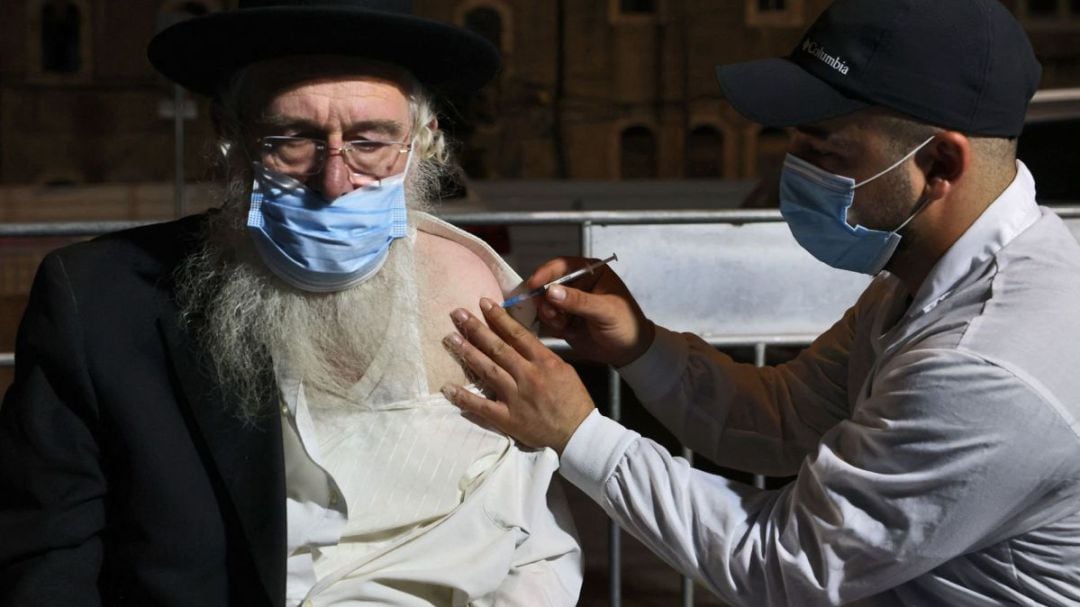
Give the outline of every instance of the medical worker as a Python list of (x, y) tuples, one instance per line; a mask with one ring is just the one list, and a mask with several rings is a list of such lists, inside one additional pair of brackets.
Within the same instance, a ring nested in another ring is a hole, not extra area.
[[(717, 72), (726, 99), (746, 116), (769, 127), (795, 127), (779, 186), (780, 208), (797, 242), (825, 264), (875, 276), (867, 289), (840, 319), (792, 362), (767, 369), (736, 363), (695, 336), (654, 327), (612, 271), (547, 291), (540, 313), (553, 334), (566, 338), (580, 355), (614, 365), (645, 406), (689, 448), (721, 465), (769, 475), (798, 475), (782, 489), (763, 490), (693, 469), (686, 461), (598, 413), (575, 372), (488, 299), (480, 303), (488, 325), (462, 309), (451, 312), (459, 331), (445, 340), (495, 392), (490, 401), (450, 383), (443, 389), (456, 404), (533, 446), (551, 446), (561, 454), (561, 472), (653, 551), (733, 605), (909, 605), (913, 606), (1080, 605), (1080, 247), (1058, 216), (1036, 204), (1036, 183), (1015, 152), (1029, 100), (1039, 84), (1040, 68), (1024, 31), (999, 0), (837, 0), (817, 20), (789, 56), (720, 67)], [(561, 258), (543, 265), (529, 280), (534, 288), (587, 262)]]

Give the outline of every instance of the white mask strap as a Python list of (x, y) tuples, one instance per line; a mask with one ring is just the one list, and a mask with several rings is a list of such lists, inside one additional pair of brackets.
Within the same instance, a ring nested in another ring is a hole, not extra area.
[(413, 152), (415, 148), (415, 142), (416, 138), (414, 137), (409, 146), (407, 153), (406, 165), (402, 173), (403, 175), (407, 176), (413, 157)]
[(402, 172), (385, 178), (378, 178), (366, 187), (381, 188), (384, 179), (401, 176), (402, 180), (406, 178), (413, 158), (413, 150), (415, 146), (415, 137), (408, 148), (407, 155), (406, 164)]
[(932, 199), (928, 196), (917, 204), (915, 208), (906, 220), (903, 221), (901, 225), (894, 229), (891, 233), (898, 233), (916, 217), (920, 212), (926, 208)]
[(868, 183), (873, 181), (895, 169), (914, 155), (936, 137), (936, 135), (930, 137), (892, 165), (871, 177), (853, 186), (852, 189), (857, 189)]

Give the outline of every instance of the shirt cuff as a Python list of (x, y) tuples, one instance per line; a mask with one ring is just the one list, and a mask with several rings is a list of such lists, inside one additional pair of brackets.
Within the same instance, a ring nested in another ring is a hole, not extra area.
[(603, 487), (607, 480), (614, 472), (627, 448), (641, 436), (637, 432), (627, 429), (617, 422), (600, 414), (595, 408), (579, 426), (568, 442), (560, 459), (560, 473), (569, 481), (598, 503), (602, 503)]
[(689, 346), (683, 336), (657, 325), (654, 339), (648, 350), (639, 358), (616, 370), (633, 390), (635, 394), (641, 401), (648, 402), (657, 400), (668, 394), (675, 383), (679, 382), (689, 357)]

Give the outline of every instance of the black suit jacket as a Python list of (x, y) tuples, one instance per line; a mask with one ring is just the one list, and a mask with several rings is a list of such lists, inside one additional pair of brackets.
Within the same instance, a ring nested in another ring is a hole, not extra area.
[(171, 278), (179, 262), (193, 249), (204, 217), (195, 217), (114, 234), (52, 252), (39, 268), (16, 344), (16, 378), (0, 408), (0, 605), (151, 605), (155, 606), (282, 605), (285, 585), (286, 539), (284, 475), (280, 421), (277, 415), (246, 425), (228, 412), (236, 409), (202, 370), (200, 355), (178, 318)]

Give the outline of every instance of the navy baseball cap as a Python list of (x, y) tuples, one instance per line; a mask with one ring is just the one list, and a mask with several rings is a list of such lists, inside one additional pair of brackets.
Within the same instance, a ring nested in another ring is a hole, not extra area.
[(726, 99), (745, 117), (770, 127), (795, 126), (839, 116), (870, 106), (883, 106), (936, 126), (972, 135), (1015, 137), (1021, 133), (1028, 103), (1039, 85), (1041, 69), (1025, 31), (999, 0), (837, 0), (818, 18), (789, 56), (716, 67), (716, 73)]

